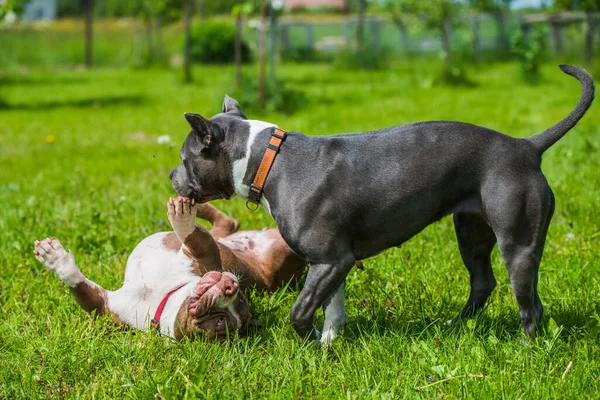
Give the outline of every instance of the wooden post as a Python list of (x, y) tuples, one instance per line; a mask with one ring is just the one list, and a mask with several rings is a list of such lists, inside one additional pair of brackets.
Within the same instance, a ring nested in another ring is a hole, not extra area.
[(93, 64), (93, 7), (94, 3), (93, 0), (84, 0), (85, 16), (85, 64), (87, 68), (91, 68)]
[(479, 60), (481, 49), (480, 23), (480, 15), (474, 15), (472, 21), (473, 46), (472, 51), (472, 58), (475, 63)]
[(291, 24), (288, 23), (284, 24), (279, 24), (280, 34), (281, 40), (281, 44), (283, 51), (286, 51), (290, 49), (290, 42), (289, 33), (290, 25)]
[(185, 37), (184, 48), (183, 78), (185, 83), (190, 83), (193, 79), (191, 69), (191, 31), (192, 9), (192, 0), (185, 0), (183, 5), (184, 9), (184, 33)]
[(520, 23), (520, 27), (524, 42), (525, 41), (529, 40), (530, 26), (525, 20), (521, 19)]
[(562, 32), (562, 26), (561, 22), (556, 19), (551, 19), (550, 22), (551, 31), (554, 50), (557, 55), (561, 55), (563, 53)]
[(307, 47), (312, 48), (314, 47), (314, 41), (313, 28), (311, 23), (304, 23), (306, 34)]
[(261, 22), (259, 35), (259, 71), (258, 94), (258, 101), (260, 109), (265, 107), (265, 84), (266, 62), (266, 0), (261, 0)]
[(443, 53), (444, 67), (445, 73), (449, 74), (451, 70), (452, 65), (451, 54), (451, 27), (449, 18), (445, 15), (440, 27), (441, 31), (442, 47), (444, 54)]
[(162, 60), (164, 57), (164, 48), (162, 34), (162, 16), (156, 16), (154, 20), (155, 32), (156, 37), (155, 44), (155, 54), (157, 59)]
[(590, 69), (593, 65), (594, 51), (594, 44), (595, 22), (595, 17), (593, 13), (588, 11), (587, 13), (586, 11), (585, 28), (584, 55), (584, 62)]
[(268, 5), (269, 19), (269, 33), (268, 44), (269, 66), (269, 85), (272, 94), (276, 91), (275, 64), (275, 53), (276, 41), (275, 37), (276, 31), (276, 24), (275, 11), (272, 5), (270, 1)]
[(495, 21), (496, 27), (496, 47), (503, 52), (508, 51), (509, 47), (509, 42), (507, 38), (506, 32), (505, 19), (505, 12), (500, 9), (494, 12), (493, 12), (492, 16)]
[(150, 18), (146, 17), (144, 22), (146, 37), (146, 44), (147, 50), (146, 57), (146, 61), (153, 62), (154, 60), (154, 56), (153, 35), (152, 22)]
[(236, 24), (235, 47), (235, 51), (234, 55), (235, 59), (235, 63), (236, 87), (239, 88), (241, 87), (242, 77), (241, 65), (242, 63), (242, 37), (241, 39), (242, 31), (242, 16), (240, 11), (236, 17)]
[(358, 0), (357, 9), (357, 20), (358, 18), (357, 25), (357, 45), (359, 50), (362, 50), (364, 46), (364, 26), (365, 4), (365, 0)]
[(381, 34), (380, 36), (381, 31), (380, 26), (381, 28), (381, 23), (378, 19), (374, 19), (370, 21), (370, 26), (372, 41), (373, 47), (378, 48), (380, 47), (381, 43)]

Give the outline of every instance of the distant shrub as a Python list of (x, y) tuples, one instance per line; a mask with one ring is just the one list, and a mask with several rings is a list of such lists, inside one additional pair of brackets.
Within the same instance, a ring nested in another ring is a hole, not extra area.
[(303, 91), (293, 88), (284, 80), (277, 80), (275, 87), (271, 87), (267, 79), (265, 90), (265, 109), (260, 109), (257, 98), (258, 94), (258, 78), (254, 75), (244, 75), (242, 82), (242, 88), (235, 90), (233, 94), (240, 104), (242, 108), (248, 115), (253, 114), (262, 114), (266, 112), (274, 112), (286, 114), (292, 114), (302, 108), (306, 107), (310, 99)]
[(319, 62), (330, 61), (333, 56), (332, 54), (320, 52), (314, 48), (310, 46), (305, 46), (301, 47), (295, 47), (285, 50), (283, 50), (280, 54), (283, 61), (288, 61), (301, 63), (304, 62)]
[[(230, 63), (234, 61), (236, 28), (228, 23), (214, 22), (204, 22), (193, 27), (191, 33), (191, 57), (193, 61), (208, 63)], [(251, 52), (247, 43), (242, 40), (242, 62), (249, 62), (251, 59)]]
[(517, 31), (511, 38), (511, 50), (517, 57), (520, 63), (523, 76), (526, 81), (534, 83), (540, 80), (539, 66), (543, 60), (543, 56), (546, 46), (546, 39), (544, 34), (541, 30), (537, 29), (530, 33), (529, 38), (525, 38), (521, 31)]
[(390, 57), (390, 53), (388, 49), (367, 46), (362, 49), (348, 49), (340, 51), (335, 58), (335, 64), (339, 67), (373, 70), (383, 69), (389, 66)]

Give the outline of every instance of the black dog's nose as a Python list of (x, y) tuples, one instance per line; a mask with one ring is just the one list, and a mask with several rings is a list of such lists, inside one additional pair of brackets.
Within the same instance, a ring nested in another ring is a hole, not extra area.
[(169, 179), (172, 180), (174, 173), (175, 173), (175, 169), (171, 171), (169, 175)]

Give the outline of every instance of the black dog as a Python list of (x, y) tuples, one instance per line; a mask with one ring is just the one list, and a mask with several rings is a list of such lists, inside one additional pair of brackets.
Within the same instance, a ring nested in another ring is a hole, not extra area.
[[(562, 71), (577, 78), (583, 89), (579, 103), (566, 118), (543, 132), (524, 139), (513, 138), (488, 129), (464, 123), (443, 121), (409, 124), (371, 132), (321, 137), (308, 137), (296, 132), (289, 133), (279, 152), (266, 182), (261, 203), (274, 218), (284, 239), (295, 252), (309, 260), (310, 266), (305, 285), (291, 312), (291, 322), (300, 335), (316, 339), (320, 336), (313, 326), (314, 312), (322, 305), (325, 310), (325, 332), (322, 341), (326, 343), (335, 337), (344, 321), (343, 296), (345, 276), (357, 260), (364, 259), (406, 241), (430, 224), (449, 214), (453, 214), (460, 252), (470, 274), (471, 294), (459, 317), (469, 316), (482, 307), (496, 284), (490, 261), (490, 254), (496, 242), (505, 262), (518, 303), (523, 331), (531, 337), (544, 311), (537, 291), (538, 271), (547, 231), (554, 209), (554, 196), (540, 168), (542, 153), (555, 143), (580, 120), (594, 99), (594, 84), (590, 75), (581, 68), (561, 65)], [(185, 114), (193, 130), (186, 139), (181, 150), (182, 163), (172, 173), (173, 187), (182, 196), (191, 197), (200, 203), (215, 199), (229, 199), (236, 193), (245, 199), (275, 125), (247, 119), (236, 101), (226, 96), (221, 113), (208, 120), (199, 115)]]

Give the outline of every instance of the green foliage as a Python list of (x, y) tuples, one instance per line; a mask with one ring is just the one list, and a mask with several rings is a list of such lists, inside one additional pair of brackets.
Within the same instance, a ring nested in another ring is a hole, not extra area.
[(600, 8), (600, 0), (555, 0), (553, 7), (556, 10), (571, 10), (594, 11), (598, 11)]
[[(155, 232), (169, 230), (164, 202), (174, 194), (167, 175), (179, 161), (179, 147), (190, 130), (182, 112), (196, 112), (208, 117), (220, 112), (223, 95), (232, 87), (234, 67), (204, 65), (194, 70), (195, 84), (178, 85), (178, 71), (161, 70), (29, 68), (20, 72), (3, 71), (0, 77), (5, 104), (0, 110), (0, 255), (0, 398), (31, 399), (65, 398), (98, 399), (205, 398), (444, 399), (574, 399), (594, 397), (600, 377), (600, 221), (600, 144), (600, 108), (592, 107), (580, 123), (544, 155), (542, 168), (556, 196), (556, 208), (543, 255), (538, 287), (546, 314), (539, 335), (531, 344), (520, 345), (519, 316), (514, 295), (499, 252), (494, 250), (491, 260), (498, 284), (484, 312), (473, 319), (447, 328), (444, 323), (460, 311), (469, 295), (469, 277), (460, 257), (451, 218), (443, 218), (406, 243), (365, 261), (365, 271), (353, 269), (347, 277), (346, 312), (350, 318), (339, 339), (328, 349), (315, 349), (298, 338), (289, 323), (289, 312), (300, 290), (294, 287), (272, 294), (252, 292), (248, 300), (264, 327), (249, 336), (228, 343), (172, 342), (151, 332), (144, 333), (113, 326), (109, 318), (92, 318), (79, 308), (67, 287), (33, 258), (32, 247), (36, 239), (55, 235), (72, 252), (81, 270), (94, 282), (114, 291), (122, 284), (126, 259), (139, 241)], [(521, 138), (539, 132), (565, 116), (579, 98), (580, 86), (552, 65), (541, 65), (545, 78), (538, 86), (523, 85), (518, 79), (519, 67), (516, 63), (493, 64), (473, 73), (480, 84), (479, 90), (443, 86), (432, 88), (422, 84), (438, 67), (430, 61), (393, 62), (388, 69), (373, 71), (338, 69), (325, 64), (280, 65), (278, 75), (291, 88), (301, 88), (310, 101), (292, 115), (266, 113), (259, 118), (310, 135), (372, 130), (393, 125), (426, 120), (457, 120), (478, 124)], [(265, 211), (249, 212), (240, 198), (214, 204), (240, 221), (243, 230), (273, 226), (273, 220)], [(171, 135), (173, 145), (157, 144), (157, 136)], [(321, 327), (324, 320), (320, 311), (314, 324)]]
[(26, 0), (3, 0), (0, 4), (0, 20), (1, 22), (8, 12), (13, 12), (17, 14), (20, 14), (27, 2)]
[(246, 113), (263, 115), (266, 113), (278, 113), (290, 115), (306, 108), (310, 100), (303, 91), (290, 85), (286, 80), (278, 79), (274, 87), (268, 79), (265, 83), (265, 109), (262, 111), (258, 105), (257, 95), (258, 91), (258, 77), (254, 74), (245, 74), (242, 80), (242, 87), (234, 91), (234, 96)]
[(118, 0), (105, 0), (96, 4), (96, 14), (107, 17), (140, 17), (144, 19), (151, 19), (159, 16), (162, 17), (167, 21), (174, 21), (180, 17), (183, 4), (182, 0), (130, 0), (126, 1)]
[(313, 47), (309, 46), (299, 46), (297, 47), (292, 47), (286, 50), (281, 51), (280, 55), (283, 61), (287, 61), (300, 63), (321, 62), (330, 61), (336, 56), (331, 53), (320, 52)]
[(534, 29), (526, 39), (520, 30), (515, 32), (511, 39), (511, 50), (517, 57), (520, 63), (523, 78), (530, 83), (535, 83), (539, 81), (540, 77), (540, 65), (543, 59), (544, 52), (546, 48), (546, 36), (542, 30), (538, 29)]
[(335, 65), (341, 68), (371, 70), (379, 70), (384, 69), (389, 66), (390, 60), (390, 53), (388, 49), (382, 47), (378, 48), (367, 45), (361, 49), (346, 49), (337, 53), (334, 60)]
[(438, 28), (445, 22), (456, 22), (455, 18), (461, 9), (462, 5), (462, 2), (457, 0), (432, 0), (428, 1), (416, 0), (396, 0), (398, 1), (393, 1), (395, 9), (399, 9), (406, 13), (411, 14), (416, 16), (430, 28)]
[[(193, 61), (208, 63), (229, 63), (234, 61), (236, 28), (231, 24), (223, 22), (203, 22), (193, 26), (191, 33), (191, 56)], [(251, 52), (247, 43), (242, 40), (242, 62), (249, 62), (251, 58)]]

